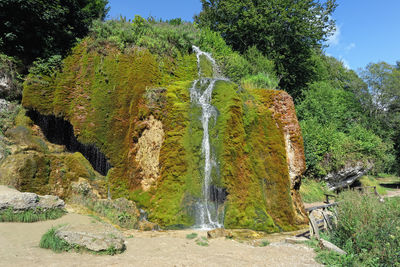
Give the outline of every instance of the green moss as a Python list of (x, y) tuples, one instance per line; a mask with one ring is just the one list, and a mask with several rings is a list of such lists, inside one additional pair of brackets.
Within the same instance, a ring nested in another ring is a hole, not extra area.
[[(52, 114), (65, 117), (73, 126), (79, 141), (96, 145), (110, 160), (113, 167), (107, 175), (112, 197), (129, 197), (149, 209), (149, 218), (163, 227), (187, 227), (194, 224), (194, 205), (201, 195), (204, 161), (201, 154), (202, 126), (200, 121), (201, 109), (190, 102), (189, 89), (198, 74), (196, 56), (178, 52), (172, 57), (151, 54), (148, 49), (138, 47), (122, 50), (110, 43), (104, 42), (101, 47), (97, 41), (87, 37), (78, 44), (64, 61), (63, 70), (52, 77), (30, 75), (25, 83), (23, 103), (25, 107), (37, 110), (43, 114)], [(268, 109), (272, 103), (271, 91), (263, 90), (245, 91), (233, 83), (218, 81), (214, 90), (213, 104), (218, 110), (218, 119), (210, 121), (211, 146), (218, 160), (218, 166), (212, 170), (212, 184), (226, 189), (229, 193), (226, 203), (225, 228), (246, 228), (271, 232), (282, 230), (291, 230), (295, 228), (293, 204), (290, 193), (290, 186), (282, 128), (277, 117)], [(160, 176), (154, 188), (146, 193), (140, 191), (141, 173), (135, 158), (138, 140), (145, 128), (143, 122), (151, 115), (162, 121), (165, 136), (160, 155)], [(65, 158), (68, 171), (55, 177), (54, 180), (71, 181), (77, 177), (93, 179), (96, 175), (80, 156), (74, 155)], [(212, 64), (202, 56), (200, 61), (202, 76), (213, 76)], [(147, 97), (149, 91), (157, 95), (155, 102)], [(48, 177), (40, 180), (45, 182)]]
[(223, 82), (218, 82), (214, 91), (213, 100), (213, 105), (217, 107), (219, 114), (216, 125), (212, 130), (211, 138), (213, 147), (215, 147), (220, 163), (221, 180), (214, 180), (215, 184), (224, 186), (229, 193), (226, 205), (225, 220), (225, 228), (246, 228), (270, 232), (296, 229), (295, 218), (290, 191), (290, 181), (287, 167), (285, 146), (282, 129), (271, 111), (267, 108), (271, 99), (267, 91), (263, 90), (247, 91), (239, 90), (237, 86), (231, 83)]
[(178, 225), (190, 226), (195, 222), (188, 214), (183, 202), (185, 198), (186, 190), (188, 165), (186, 160), (187, 154), (184, 145), (184, 138), (187, 133), (189, 106), (189, 95), (188, 90), (190, 82), (176, 84), (167, 88), (167, 93), (166, 95), (168, 112), (163, 120), (164, 129), (166, 137), (163, 144), (160, 155), (161, 173), (161, 177), (157, 185), (157, 191), (152, 202), (152, 209), (150, 215), (150, 219), (161, 225), (167, 226)]
[(200, 58), (200, 66), (201, 74), (200, 72), (201, 77), (212, 77), (214, 76), (212, 63), (208, 59), (205, 55), (201, 55)]
[(95, 179), (96, 177), (95, 171), (91, 165), (81, 153), (77, 152), (76, 152), (72, 154), (67, 154), (65, 157), (65, 164), (69, 171), (75, 173), (75, 177), (78, 178), (78, 177), (85, 178), (91, 180)]

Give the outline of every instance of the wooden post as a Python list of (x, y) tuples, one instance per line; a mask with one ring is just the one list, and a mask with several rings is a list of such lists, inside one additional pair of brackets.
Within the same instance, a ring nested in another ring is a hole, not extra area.
[(316, 239), (318, 240), (320, 239), (319, 230), (318, 226), (315, 220), (315, 218), (310, 212), (309, 216), (310, 222), (310, 237), (315, 235)]

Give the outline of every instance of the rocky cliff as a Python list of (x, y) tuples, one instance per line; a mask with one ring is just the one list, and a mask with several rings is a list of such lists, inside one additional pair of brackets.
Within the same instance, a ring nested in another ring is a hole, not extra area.
[[(164, 227), (186, 227), (194, 225), (198, 200), (201, 198), (204, 172), (202, 149), (203, 128), (199, 119), (201, 109), (191, 102), (190, 89), (198, 75), (196, 55), (191, 51), (171, 57), (152, 54), (147, 48), (135, 47), (122, 50), (109, 43), (99, 45), (92, 38), (85, 38), (64, 61), (62, 70), (51, 76), (30, 75), (24, 84), (23, 103), (25, 108), (37, 114), (31, 118), (36, 122), (48, 120), (49, 116), (63, 119), (72, 125), (73, 130), (70, 134), (81, 144), (95, 147), (103, 156), (110, 169), (106, 173), (112, 198), (126, 197), (137, 202), (139, 206), (148, 211), (149, 219)], [(210, 147), (215, 159), (212, 168), (209, 201), (221, 203), (217, 208), (225, 228), (247, 228), (271, 232), (295, 229), (306, 222), (303, 206), (298, 192), (305, 167), (303, 143), (292, 100), (286, 92), (256, 89), (245, 90), (229, 80), (216, 81), (212, 96), (212, 105), (216, 108), (217, 116), (210, 121)], [(88, 158), (94, 151), (81, 148), (80, 152)]]

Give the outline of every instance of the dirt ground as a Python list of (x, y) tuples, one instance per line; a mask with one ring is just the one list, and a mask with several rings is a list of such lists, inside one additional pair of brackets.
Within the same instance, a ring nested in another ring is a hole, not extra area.
[(315, 254), (312, 249), (302, 245), (293, 245), (280, 242), (276, 242), (264, 247), (257, 247), (224, 238), (210, 239), (208, 247), (197, 245), (195, 241), (187, 239), (186, 235), (193, 232), (198, 233), (199, 237), (206, 236), (206, 231), (189, 230), (181, 231), (150, 232), (128, 231), (123, 233), (128, 237), (126, 243), (127, 249), (124, 253), (114, 256), (95, 255), (84, 253), (69, 252), (57, 253), (50, 250), (39, 248), (38, 244), (42, 235), (51, 227), (66, 223), (73, 224), (89, 224), (94, 222), (92, 217), (70, 213), (57, 220), (33, 223), (0, 223), (0, 266), (54, 266), (58, 267), (67, 266), (202, 266), (321, 266), (314, 260)]

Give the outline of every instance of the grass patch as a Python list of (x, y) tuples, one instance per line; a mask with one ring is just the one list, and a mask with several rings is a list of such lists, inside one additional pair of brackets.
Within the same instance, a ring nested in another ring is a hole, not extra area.
[[(381, 195), (386, 195), (387, 193), (387, 192), (386, 188), (382, 187), (380, 184), (380, 183), (375, 177), (371, 176), (364, 176), (359, 179), (361, 180), (359, 180), (362, 186), (376, 186), (378, 194)], [(369, 189), (371, 190), (372, 193), (373, 191), (373, 189)]]
[(319, 244), (319, 241), (314, 238), (310, 240), (305, 242), (305, 244), (312, 248), (313, 248), (317, 255), (316, 255), (315, 259), (318, 263), (323, 264), (327, 266), (354, 266), (353, 263), (353, 256), (351, 255), (341, 255), (335, 252), (324, 249), (323, 250)]
[(53, 227), (44, 234), (40, 240), (39, 247), (52, 250), (57, 253), (73, 251), (78, 252), (87, 252), (98, 255), (115, 255), (121, 253), (125, 250), (125, 246), (122, 250), (117, 250), (115, 247), (111, 246), (104, 251), (100, 251), (98, 252), (89, 250), (85, 248), (78, 245), (72, 245), (68, 243), (64, 240), (58, 237), (56, 234), (57, 231), (62, 225), (55, 227)]
[(302, 182), (300, 189), (300, 193), (304, 202), (309, 203), (316, 202), (320, 202), (325, 200), (325, 193), (332, 194), (327, 188), (325, 183), (321, 181), (317, 181), (309, 178), (304, 178)]
[(41, 239), (39, 245), (39, 247), (47, 249), (50, 249), (58, 253), (71, 250), (73, 248), (67, 242), (60, 238), (56, 236), (56, 231), (62, 226), (57, 226), (59, 227), (53, 227), (44, 234)]
[(262, 240), (259, 245), (260, 247), (264, 247), (270, 245), (270, 242), (267, 240)]
[(197, 237), (199, 235), (196, 233), (193, 233), (186, 235), (186, 238), (189, 239), (193, 239)]
[(45, 210), (37, 208), (38, 209), (32, 209), (25, 211), (21, 212), (17, 212), (12, 209), (13, 208), (9, 208), (5, 210), (0, 212), (0, 222), (23, 222), (27, 223), (41, 221), (50, 220), (54, 220), (59, 218), (66, 214), (66, 211), (61, 209), (53, 209)]
[(198, 238), (196, 241), (196, 244), (200, 246), (207, 246), (205, 247), (209, 246), (209, 243), (207, 238), (205, 237), (200, 237), (202, 238)]

